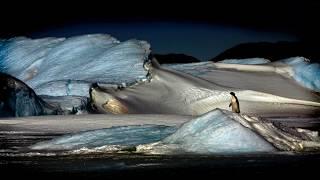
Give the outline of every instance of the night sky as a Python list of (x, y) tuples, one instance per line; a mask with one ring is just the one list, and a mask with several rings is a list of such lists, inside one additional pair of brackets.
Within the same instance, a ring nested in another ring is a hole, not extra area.
[[(282, 3), (267, 1), (260, 1), (256, 3), (240, 3), (230, 2), (220, 3), (215, 5), (199, 3), (168, 3), (153, 1), (150, 4), (136, 3), (129, 4), (125, 2), (117, 4), (104, 4), (84, 3), (77, 6), (70, 4), (49, 4), (44, 7), (33, 6), (26, 8), (23, 5), (18, 8), (6, 8), (6, 10), (1, 12), (3, 19), (0, 32), (0, 38), (9, 38), (17, 36), (25, 36), (35, 38), (48, 37), (46, 36), (64, 37), (92, 33), (105, 33), (110, 34), (121, 41), (133, 38), (150, 41), (153, 52), (162, 54), (169, 53), (183, 53), (194, 56), (202, 60), (207, 60), (232, 47), (240, 43), (251, 42), (304, 41), (315, 43), (320, 39), (318, 33), (319, 29), (317, 24), (318, 18), (319, 3), (314, 3), (282, 1)], [(10, 16), (10, 14), (15, 14), (18, 16)], [(125, 3), (126, 7), (122, 7)]]

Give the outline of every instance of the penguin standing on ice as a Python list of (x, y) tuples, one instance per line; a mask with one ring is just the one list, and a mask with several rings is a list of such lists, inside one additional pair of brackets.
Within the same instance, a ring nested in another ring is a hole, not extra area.
[(232, 111), (236, 113), (240, 113), (240, 108), (238, 98), (236, 97), (234, 92), (232, 92), (230, 93), (232, 97), (231, 96), (231, 101), (229, 105), (229, 107), (232, 106)]

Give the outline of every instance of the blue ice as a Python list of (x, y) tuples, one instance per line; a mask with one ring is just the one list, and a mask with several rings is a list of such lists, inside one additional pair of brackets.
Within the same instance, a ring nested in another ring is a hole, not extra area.
[[(150, 46), (146, 41), (132, 40), (121, 42), (109, 35), (103, 34), (92, 34), (65, 38), (53, 38), (31, 39), (24, 37), (19, 37), (0, 41), (0, 71), (14, 76), (27, 83), (38, 94), (55, 96), (66, 95), (71, 95), (88, 96), (88, 87), (91, 83), (96, 82), (115, 84), (121, 84), (123, 83), (130, 84), (146, 77), (147, 72), (142, 66), (148, 58), (150, 51)], [(54, 91), (49, 89), (55, 89)]]
[(224, 153), (247, 152), (268, 152), (273, 151), (276, 149), (260, 135), (243, 126), (232, 117), (232, 112), (226, 113), (218, 108), (204, 115), (195, 118), (184, 124), (180, 128), (173, 126), (152, 125), (130, 126), (116, 127), (91, 131), (65, 136), (46, 142), (42, 142), (32, 146), (31, 149), (44, 150), (74, 150), (84, 148), (94, 148), (109, 145), (136, 146), (155, 142), (159, 142), (166, 147), (170, 147), (170, 145), (175, 145), (176, 149), (170, 149), (171, 153), (180, 152), (185, 152), (205, 154), (210, 153)]

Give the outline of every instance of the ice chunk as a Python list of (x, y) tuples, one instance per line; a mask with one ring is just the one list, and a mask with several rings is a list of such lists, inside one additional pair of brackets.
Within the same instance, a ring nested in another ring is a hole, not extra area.
[[(119, 84), (123, 83), (130, 84), (134, 83), (138, 80), (145, 78), (148, 72), (142, 66), (148, 58), (150, 51), (150, 46), (146, 41), (131, 40), (120, 42), (109, 35), (101, 34), (93, 34), (66, 38), (54, 38), (32, 39), (22, 37), (5, 40), (0, 41), (0, 71), (14, 76), (27, 83), (30, 87), (34, 89), (37, 94), (50, 95), (84, 95), (83, 89), (87, 87), (86, 83), (100, 82), (112, 84)], [(80, 90), (73, 88), (71, 94), (65, 94), (61, 91), (55, 92), (49, 89), (55, 88), (58, 89), (59, 84), (51, 83), (54, 81), (59, 81), (70, 86), (69, 81), (73, 82), (75, 86), (79, 86)], [(79, 84), (76, 83), (78, 80)]]
[(315, 133), (292, 129), (285, 130), (275, 126), (271, 123), (261, 121), (259, 118), (250, 116), (243, 114), (234, 113), (226, 110), (216, 109), (208, 113), (197, 117), (179, 126), (147, 125), (122, 126), (84, 132), (63, 136), (49, 141), (37, 143), (29, 148), (35, 150), (81, 150), (81, 152), (109, 151), (119, 150), (133, 147), (138, 153), (157, 154), (168, 154), (191, 153), (201, 154), (222, 153), (246, 153), (269, 152), (281, 150), (282, 151), (295, 151), (314, 150), (320, 147), (319, 139)]
[[(139, 152), (154, 153), (177, 153), (181, 152), (202, 153), (211, 153), (242, 152), (266, 152), (273, 151), (276, 149), (261, 136), (248, 128), (242, 125), (226, 113), (218, 109), (190, 121), (181, 126), (178, 130), (175, 126), (173, 127), (154, 125), (130, 126), (120, 127), (91, 131), (72, 135), (64, 136), (48, 142), (42, 142), (32, 146), (31, 148), (37, 150), (74, 150), (84, 148), (89, 148), (106, 147), (106, 145), (115, 146), (115, 145), (126, 146), (137, 146)], [(157, 142), (157, 146), (151, 146), (152, 151), (149, 150), (150, 144), (155, 142)]]
[(184, 124), (173, 134), (157, 143), (148, 145), (142, 145), (138, 147), (138, 151), (153, 153), (181, 153), (181, 152), (205, 154), (212, 153), (229, 153), (252, 152), (268, 152), (273, 151), (276, 149), (261, 136), (248, 128), (243, 126), (226, 113), (219, 109), (216, 109)]

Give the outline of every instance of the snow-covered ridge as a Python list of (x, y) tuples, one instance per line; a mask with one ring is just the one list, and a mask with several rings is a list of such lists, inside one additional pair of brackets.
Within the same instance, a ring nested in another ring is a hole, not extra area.
[(314, 91), (320, 92), (320, 63), (311, 63), (311, 61), (303, 57), (293, 57), (291, 58), (285, 59), (273, 62), (270, 62), (270, 60), (262, 58), (234, 59), (228, 59), (214, 63), (212, 62), (207, 62), (184, 64), (180, 64), (164, 65), (167, 67), (190, 74), (200, 77), (215, 70), (220, 69), (227, 69), (239, 71), (256, 72), (268, 72), (280, 74), (286, 77), (294, 79), (298, 83), (302, 86), (306, 88), (310, 89)]
[(56, 96), (69, 95), (88, 96), (88, 84), (95, 82), (99, 82), (111, 84), (123, 84), (121, 83), (131, 84), (145, 78), (148, 72), (142, 67), (147, 60), (150, 53), (150, 46), (146, 41), (130, 40), (121, 42), (109, 35), (105, 34), (92, 34), (65, 38), (52, 38), (32, 39), (24, 37), (19, 37), (7, 40), (0, 40), (0, 71), (11, 75), (25, 82), (39, 94)]

